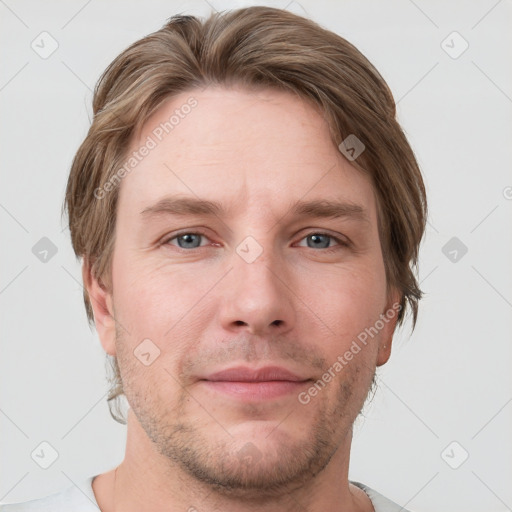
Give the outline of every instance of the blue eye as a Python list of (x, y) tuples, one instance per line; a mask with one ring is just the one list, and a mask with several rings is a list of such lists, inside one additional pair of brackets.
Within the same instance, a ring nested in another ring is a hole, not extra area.
[[(308, 240), (307, 245), (308, 248), (312, 248), (327, 249), (334, 250), (340, 246), (347, 246), (348, 244), (342, 240), (329, 234), (325, 233), (311, 233), (301, 240)], [(336, 241), (336, 245), (332, 248), (330, 242), (332, 240)], [(308, 242), (311, 241), (311, 244)]]
[[(178, 247), (185, 249), (191, 249), (198, 248), (201, 244), (200, 245), (201, 238), (205, 236), (200, 233), (183, 233), (176, 236), (166, 241), (168, 245), (171, 241), (176, 240), (178, 241)], [(174, 243), (170, 245), (175, 245)], [(199, 242), (199, 245), (196, 243)]]
[[(328, 252), (338, 250), (342, 247), (347, 247), (349, 244), (345, 241), (328, 233), (314, 232), (302, 238), (300, 241), (307, 240), (307, 246), (301, 245), (298, 246), (316, 249), (322, 249)], [(196, 232), (186, 232), (173, 236), (162, 243), (165, 245), (172, 245), (181, 249), (196, 249), (201, 247), (201, 239), (208, 239), (204, 234)], [(333, 239), (336, 243), (332, 245)]]
[[(306, 240), (311, 240), (312, 244), (313, 245), (308, 245), (309, 247), (322, 248), (329, 248), (330, 246), (330, 241), (333, 237), (328, 236), (330, 235), (320, 234), (311, 234), (306, 237)], [(327, 245), (324, 244), (326, 243)]]

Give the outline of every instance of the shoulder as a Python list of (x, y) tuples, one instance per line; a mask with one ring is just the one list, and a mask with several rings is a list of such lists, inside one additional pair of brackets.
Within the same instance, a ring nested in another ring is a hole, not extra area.
[(362, 483), (350, 480), (350, 484), (351, 483), (364, 491), (369, 497), (376, 512), (411, 512), (402, 506), (392, 501), (376, 491)]
[(100, 510), (96, 502), (92, 488), (92, 481), (94, 477), (89, 477), (78, 485), (72, 485), (63, 490), (44, 497), (20, 503), (0, 504), (0, 512), (69, 512), (71, 509), (74, 512), (99, 512)]

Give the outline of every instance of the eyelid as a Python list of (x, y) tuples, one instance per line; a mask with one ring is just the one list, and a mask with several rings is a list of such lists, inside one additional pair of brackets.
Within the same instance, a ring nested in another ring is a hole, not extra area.
[[(332, 247), (317, 249), (325, 251), (334, 250), (338, 247), (347, 247), (351, 245), (350, 241), (342, 236), (333, 234), (327, 231), (311, 229), (309, 232), (305, 233), (300, 237), (299, 242), (312, 235), (326, 236), (333, 239), (338, 243)], [(189, 228), (173, 234), (169, 236), (164, 237), (160, 243), (160, 245), (164, 245), (169, 244), (169, 242), (183, 235), (188, 234), (199, 235), (211, 241), (208, 235), (200, 229), (191, 229)], [(191, 249), (185, 249), (173, 244), (177, 249), (189, 252), (194, 249), (198, 249), (205, 246), (200, 245), (199, 247)]]
[[(200, 235), (210, 240), (209, 236), (204, 232), (199, 229), (192, 229), (188, 228), (190, 229), (185, 229), (179, 232), (174, 233), (171, 235), (165, 236), (158, 245), (164, 245), (169, 244), (169, 242), (177, 238), (186, 234)], [(191, 249), (184, 249), (178, 246), (175, 246), (176, 248), (188, 251)], [(202, 247), (204, 246), (199, 246)]]
[[(320, 230), (312, 230), (301, 237), (299, 241), (301, 241), (309, 236), (314, 235), (327, 236), (332, 239), (333, 239), (337, 242), (339, 246), (348, 247), (351, 243), (347, 238), (340, 235), (335, 235), (329, 232), (324, 231)], [(327, 248), (323, 250), (327, 251), (330, 249), (335, 249), (336, 246)]]

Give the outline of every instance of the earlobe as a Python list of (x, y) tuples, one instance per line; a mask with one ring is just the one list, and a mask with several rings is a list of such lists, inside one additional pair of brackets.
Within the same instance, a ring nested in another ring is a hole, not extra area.
[(82, 274), (84, 286), (87, 292), (94, 314), (95, 326), (102, 345), (105, 351), (110, 355), (116, 356), (115, 343), (115, 322), (113, 314), (113, 309), (112, 294), (102, 282), (93, 274), (90, 262), (84, 259), (82, 266)]
[(387, 342), (387, 343), (380, 346), (379, 349), (378, 355), (377, 362), (376, 366), (381, 366), (385, 364), (389, 359), (391, 354), (391, 347), (392, 343), (391, 342)]
[(402, 295), (395, 292), (388, 303), (384, 312), (381, 318), (383, 318), (384, 326), (381, 332), (381, 335), (379, 339), (379, 346), (376, 366), (383, 366), (390, 358), (394, 333), (400, 309), (400, 307)]

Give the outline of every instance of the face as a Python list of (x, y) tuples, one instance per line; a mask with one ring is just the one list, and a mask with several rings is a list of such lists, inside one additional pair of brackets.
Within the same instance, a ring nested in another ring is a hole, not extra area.
[[(125, 395), (142, 428), (168, 463), (227, 494), (270, 493), (286, 484), (301, 483), (325, 468), (347, 438), (367, 395), (377, 365), (387, 361), (397, 312), (393, 307), (399, 297), (387, 294), (384, 264), (379, 239), (375, 198), (370, 180), (347, 162), (330, 139), (328, 127), (317, 109), (288, 93), (271, 90), (255, 92), (217, 87), (190, 91), (170, 99), (147, 121), (131, 148), (134, 152), (151, 139), (157, 142), (122, 180), (117, 215), (115, 246), (112, 261), (112, 295), (106, 294), (105, 305), (117, 322), (100, 322), (98, 330), (105, 349), (118, 358)], [(167, 134), (161, 127), (177, 110), (181, 113)], [(194, 108), (183, 108), (191, 96), (196, 101)]]

